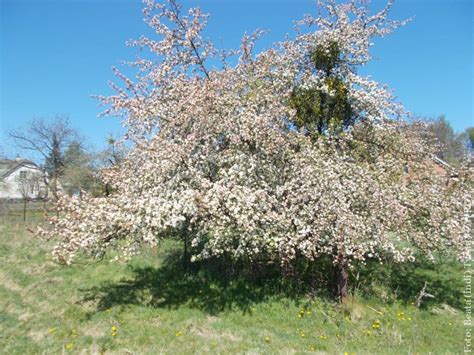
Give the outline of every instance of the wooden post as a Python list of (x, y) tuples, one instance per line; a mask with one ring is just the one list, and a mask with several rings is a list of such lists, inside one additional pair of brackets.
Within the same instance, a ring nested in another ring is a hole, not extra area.
[(27, 199), (25, 196), (23, 199), (23, 223), (27, 222), (26, 221), (26, 209)]

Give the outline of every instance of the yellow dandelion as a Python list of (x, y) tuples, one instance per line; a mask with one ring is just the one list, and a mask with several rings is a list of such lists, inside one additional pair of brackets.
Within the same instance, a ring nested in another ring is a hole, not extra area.
[(320, 339), (324, 340), (328, 338), (326, 335), (320, 335)]
[(266, 342), (269, 342), (270, 340), (271, 339), (267, 336), (264, 338)]
[(111, 329), (114, 333), (117, 329), (117, 328), (115, 325), (111, 327)]
[(311, 311), (306, 311), (306, 314), (310, 315), (311, 313)]
[(413, 319), (410, 317), (408, 317), (407, 320), (410, 321)]
[(300, 335), (300, 336), (304, 338), (305, 337), (305, 333), (301, 332)]
[(65, 349), (68, 350), (72, 350), (74, 348), (74, 344), (72, 343), (68, 343), (65, 345)]
[(55, 333), (56, 329), (57, 328), (48, 328), (48, 332), (51, 334)]
[(451, 326), (452, 326), (452, 322), (447, 323)]
[(177, 331), (179, 332), (176, 332), (176, 337), (182, 336), (182, 332), (181, 331)]

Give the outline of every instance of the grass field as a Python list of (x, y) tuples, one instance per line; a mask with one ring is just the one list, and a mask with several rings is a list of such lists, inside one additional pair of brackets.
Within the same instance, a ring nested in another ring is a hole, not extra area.
[[(174, 262), (179, 245), (168, 241), (158, 250), (148, 250), (128, 264), (111, 263), (108, 257), (99, 262), (85, 263), (66, 268), (53, 264), (48, 253), (52, 245), (37, 239), (27, 230), (41, 220), (41, 213), (30, 212), (25, 226), (18, 212), (10, 211), (0, 222), (0, 352), (8, 354), (23, 353), (121, 353), (173, 353), (180, 354), (203, 353), (256, 353), (403, 354), (461, 354), (464, 346), (462, 265), (445, 262), (435, 266), (401, 267), (394, 271), (367, 269), (359, 275), (364, 280), (352, 301), (344, 308), (323, 297), (311, 297), (301, 294), (292, 296), (274, 285), (271, 279), (267, 283), (242, 277), (223, 279), (217, 275), (203, 271), (184, 274), (180, 263)], [(410, 303), (424, 281), (428, 281), (429, 289), (436, 297), (419, 310)]]

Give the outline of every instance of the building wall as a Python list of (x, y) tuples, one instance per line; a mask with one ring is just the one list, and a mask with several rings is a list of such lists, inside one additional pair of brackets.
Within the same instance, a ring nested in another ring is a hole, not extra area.
[[(0, 182), (0, 199), (23, 199), (23, 195), (22, 190), (28, 188), (25, 192), (28, 198), (36, 198), (45, 197), (47, 194), (47, 187), (44, 182), (42, 176), (42, 172), (38, 169), (31, 166), (22, 166), (6, 177)], [(26, 175), (28, 181), (34, 180), (37, 183), (29, 183), (22, 186), (19, 180)], [(33, 176), (35, 178), (30, 180)]]

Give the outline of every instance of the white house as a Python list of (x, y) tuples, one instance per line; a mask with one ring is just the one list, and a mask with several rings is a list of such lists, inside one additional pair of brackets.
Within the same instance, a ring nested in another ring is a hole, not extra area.
[(33, 162), (25, 159), (18, 158), (14, 160), (0, 159), (0, 199), (21, 199), (25, 198), (34, 199), (47, 197), (48, 193), (48, 188), (44, 180), (45, 176), (44, 172)]

